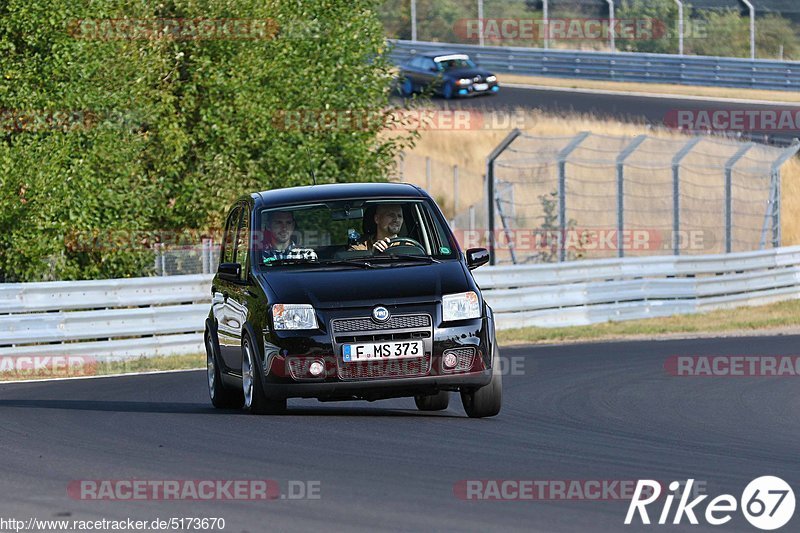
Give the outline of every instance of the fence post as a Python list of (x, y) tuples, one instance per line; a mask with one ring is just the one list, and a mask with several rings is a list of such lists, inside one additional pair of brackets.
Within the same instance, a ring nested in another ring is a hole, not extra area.
[(426, 176), (426, 191), (431, 195), (432, 180), (431, 163), (431, 159), (428, 155), (425, 160), (426, 170), (425, 168)]
[(680, 255), (680, 184), (680, 166), (682, 161), (701, 140), (701, 137), (695, 137), (684, 145), (678, 153), (674, 156), (672, 161), (673, 181), (673, 233), (672, 237), (673, 251), (674, 256)]
[(795, 156), (800, 150), (800, 140), (794, 139), (792, 145), (785, 150), (773, 163), (771, 167), (771, 185), (770, 200), (766, 210), (760, 246), (761, 249), (765, 249), (767, 228), (771, 216), (772, 219), (772, 243), (773, 247), (779, 247), (781, 244), (781, 215), (780, 211), (781, 197), (781, 168), (786, 161)]
[(475, 206), (470, 204), (469, 209), (469, 231), (473, 231), (475, 227)]
[(558, 185), (559, 213), (558, 217), (559, 223), (559, 262), (565, 261), (566, 255), (565, 243), (566, 239), (566, 163), (569, 156), (590, 134), (590, 132), (581, 132), (569, 142), (567, 146), (558, 153)]
[(495, 161), (522, 132), (516, 128), (507, 135), (507, 137), (488, 155), (487, 160), (486, 187), (487, 191), (487, 212), (489, 231), (489, 241), (490, 265), (494, 265), (496, 261), (495, 252), (495, 237), (494, 233), (495, 225), (494, 215), (495, 195), (494, 187), (495, 177)]
[(201, 242), (201, 251), (202, 273), (205, 274), (210, 274), (210, 266), (209, 249), (210, 251), (209, 239), (203, 238)]
[(411, 39), (413, 42), (417, 42), (417, 7), (416, 0), (411, 0), (411, 7), (410, 5), (411, 11)]
[(453, 165), (453, 217), (457, 214), (459, 206), (459, 170), (458, 165)]
[(754, 143), (746, 143), (726, 162), (725, 169), (725, 249), (726, 253), (731, 253), (732, 249), (732, 234), (733, 210), (732, 187), (732, 170), (735, 165), (752, 147)]
[(617, 239), (618, 257), (624, 257), (624, 240), (623, 236), (624, 228), (624, 164), (626, 159), (648, 138), (647, 135), (640, 135), (633, 139), (623, 150), (618, 156), (616, 160), (617, 172)]

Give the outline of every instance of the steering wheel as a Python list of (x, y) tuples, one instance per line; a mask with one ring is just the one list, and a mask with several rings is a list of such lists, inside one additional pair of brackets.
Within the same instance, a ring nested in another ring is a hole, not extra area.
[(422, 253), (425, 254), (425, 250), (423, 246), (417, 241), (409, 237), (397, 237), (389, 240), (387, 251), (392, 244), (399, 243), (405, 243), (412, 246), (419, 248)]

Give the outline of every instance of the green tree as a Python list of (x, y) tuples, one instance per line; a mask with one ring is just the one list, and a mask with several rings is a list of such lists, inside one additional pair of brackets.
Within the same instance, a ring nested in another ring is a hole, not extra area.
[[(309, 183), (312, 168), (319, 182), (383, 180), (408, 137), (382, 135), (382, 120), (354, 120), (351, 126), (328, 127), (315, 118), (323, 111), (350, 112), (357, 117), (381, 117), (387, 106), (392, 75), (375, 0), (173, 0), (158, 4), (117, 0), (8, 0), (0, 5), (0, 220), (0, 280), (68, 279), (141, 275), (150, 271), (153, 251), (139, 247), (139, 235), (152, 242), (161, 233), (220, 226), (224, 210), (240, 193)], [(271, 20), (278, 26), (277, 36), (267, 32), (250, 39), (212, 38), (103, 39), (104, 32), (85, 33), (78, 20), (181, 18)], [(300, 111), (312, 118), (301, 125), (284, 120), (288, 113)], [(134, 232), (136, 239), (106, 240), (108, 232)], [(48, 118), (60, 113), (69, 117), (47, 123)], [(86, 249), (87, 235), (101, 236)]]
[[(702, 13), (702, 21), (706, 31), (701, 35), (687, 41), (689, 47), (692, 53), (702, 55), (733, 57), (750, 57), (750, 33), (749, 18), (734, 10), (720, 11), (707, 11)], [(792, 22), (776, 14), (770, 14), (756, 18), (756, 57), (778, 59), (782, 46), (785, 60), (800, 56), (800, 39)]]
[[(651, 20), (653, 30), (651, 38), (638, 38), (631, 40), (618, 41), (618, 47), (623, 50), (635, 52), (654, 53), (677, 53), (679, 48), (678, 29), (677, 24), (679, 20), (677, 4), (672, 0), (624, 0), (616, 15), (619, 19), (636, 20)], [(687, 5), (683, 16), (688, 19), (691, 13), (691, 8)]]

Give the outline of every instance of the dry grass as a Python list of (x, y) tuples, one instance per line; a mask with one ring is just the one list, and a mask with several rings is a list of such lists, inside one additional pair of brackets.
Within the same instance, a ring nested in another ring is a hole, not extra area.
[[(578, 211), (596, 209), (604, 194), (613, 204), (613, 152), (625, 145), (627, 139), (646, 133), (652, 137), (627, 161), (626, 174), (634, 197), (642, 198), (642, 215), (628, 219), (634, 228), (670, 228), (668, 211), (671, 207), (671, 155), (689, 138), (679, 132), (650, 127), (646, 124), (600, 120), (588, 115), (555, 115), (537, 111), (519, 110), (514, 112), (515, 122), (527, 134), (537, 137), (571, 137), (585, 130), (598, 135), (573, 155), (578, 159), (599, 161), (569, 169), (575, 189), (587, 197), (583, 204), (573, 201), (572, 206)], [(420, 137), (404, 163), (404, 179), (429, 188), (429, 192), (444, 206), (448, 215), (454, 214), (452, 165), (460, 167), (459, 208), (481, 201), (484, 196), (482, 176), (485, 172), (486, 156), (509, 134), (509, 129), (451, 130), (431, 130), (420, 131)], [(685, 194), (694, 199), (686, 200), (684, 226), (705, 231), (713, 243), (701, 253), (722, 252), (721, 224), (724, 211), (724, 179), (722, 171), (727, 160), (736, 151), (736, 147), (719, 139), (711, 138), (700, 143), (686, 160), (682, 176)], [(784, 245), (800, 244), (800, 161), (793, 159), (782, 168), (782, 231)], [(738, 219), (743, 229), (735, 231), (734, 240), (757, 242), (766, 199), (734, 185), (734, 211), (746, 214)], [(755, 147), (740, 163), (734, 176), (734, 183), (752, 173), (762, 189), (766, 190), (768, 177), (764, 163), (772, 158), (766, 149)], [(534, 156), (554, 149), (552, 144), (545, 141), (525, 140), (514, 144)], [(527, 170), (524, 179), (552, 183), (554, 168)], [(614, 227), (614, 220), (602, 214), (590, 222), (578, 220), (579, 227)], [(515, 201), (536, 205), (538, 196), (550, 191), (530, 189), (525, 197), (515, 196)], [(430, 157), (433, 163), (431, 184), (425, 181), (425, 157)], [(650, 214), (660, 212), (658, 220)], [(599, 136), (618, 137), (606, 140)]]
[(627, 92), (633, 92), (717, 98), (724, 98), (796, 103), (800, 101), (800, 93), (793, 91), (779, 91), (689, 86), (663, 84), (582, 80), (546, 77), (539, 77), (508, 74), (502, 74), (498, 76), (501, 83), (514, 83), (536, 85), (558, 88), (590, 89)]

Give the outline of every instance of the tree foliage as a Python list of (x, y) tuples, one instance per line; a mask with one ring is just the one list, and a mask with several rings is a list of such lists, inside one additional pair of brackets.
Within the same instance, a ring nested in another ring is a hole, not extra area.
[[(225, 208), (241, 193), (309, 183), (312, 168), (319, 183), (383, 180), (407, 137), (382, 135), (380, 121), (360, 121), (357, 127), (330, 128), (313, 121), (301, 127), (284, 119), (286, 112), (304, 110), (307, 117), (319, 117), (324, 110), (378, 116), (386, 109), (392, 76), (375, 0), (170, 0), (159, 4), (140, 0), (5, 0), (0, 10), (0, 280), (17, 281), (135, 276), (149, 272), (153, 255), (136, 241), (158, 239), (160, 233), (220, 226)], [(176, 19), (274, 21), (278, 34), (252, 38), (102, 38), (110, 33), (81, 34), (80, 20), (137, 19)], [(132, 232), (136, 239), (113, 243), (103, 238), (109, 231)], [(75, 236), (100, 235), (91, 246), (74, 247)]]

